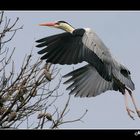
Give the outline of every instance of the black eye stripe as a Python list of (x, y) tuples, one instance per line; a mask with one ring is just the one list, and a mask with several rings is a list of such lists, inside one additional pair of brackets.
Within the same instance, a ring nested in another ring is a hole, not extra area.
[(59, 25), (61, 23), (66, 23), (69, 24), (67, 22), (63, 21), (58, 21)]
[(70, 26), (74, 28), (74, 27), (65, 21), (57, 21), (57, 25), (60, 25), (62, 23), (68, 24)]

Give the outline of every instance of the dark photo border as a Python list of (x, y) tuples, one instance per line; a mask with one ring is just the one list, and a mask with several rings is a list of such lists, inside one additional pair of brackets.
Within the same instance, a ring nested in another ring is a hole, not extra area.
[[(51, 1), (45, 0), (26, 0), (22, 1), (16, 0), (1, 0), (0, 5), (0, 9), (3, 10), (52, 10), (102, 10), (135, 10), (135, 11), (139, 10), (140, 6), (139, 5), (139, 1), (124, 1), (120, 0), (114, 1), (109, 0), (107, 1), (87, 0), (89, 1), (82, 0), (74, 1), (70, 0), (64, 1), (66, 0), (49, 0)], [(30, 131), (24, 130), (20, 130), (16, 131), (16, 130), (11, 131), (11, 130), (6, 129), (0, 131), (1, 139), (2, 139), (3, 135), (5, 140), (7, 136), (8, 137), (12, 138), (10, 139), (15, 139), (15, 138), (19, 139), (23, 138), (24, 139), (29, 137), (27, 136), (32, 136), (36, 137), (38, 135), (39, 140), (42, 139), (46, 140), (49, 138), (53, 139), (54, 137), (61, 140), (61, 138), (70, 139), (80, 139), (80, 137), (85, 139), (96, 139), (96, 137), (101, 137), (106, 138), (103, 136), (107, 136), (111, 138), (119, 137), (121, 140), (121, 136), (132, 136), (136, 137), (140, 136), (140, 130), (134, 129), (126, 129), (128, 130), (122, 129), (95, 129), (87, 129), (77, 130), (79, 129), (74, 130), (70, 129), (58, 130), (28, 130)]]

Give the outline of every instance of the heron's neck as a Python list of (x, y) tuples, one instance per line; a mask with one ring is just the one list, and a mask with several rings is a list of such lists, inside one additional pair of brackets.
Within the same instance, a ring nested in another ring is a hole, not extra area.
[(68, 32), (72, 33), (75, 29), (71, 26), (67, 24), (63, 25), (64, 26), (60, 29), (66, 30), (64, 31)]

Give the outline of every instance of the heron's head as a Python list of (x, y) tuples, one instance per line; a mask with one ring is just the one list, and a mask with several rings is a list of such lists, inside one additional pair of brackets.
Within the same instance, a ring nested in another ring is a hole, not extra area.
[(59, 21), (55, 22), (52, 22), (40, 24), (38, 25), (43, 26), (47, 26), (61, 29), (71, 33), (74, 31), (74, 28), (68, 23), (64, 21)]

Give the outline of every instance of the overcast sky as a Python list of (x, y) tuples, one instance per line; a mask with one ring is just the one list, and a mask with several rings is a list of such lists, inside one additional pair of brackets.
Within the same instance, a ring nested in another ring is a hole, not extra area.
[[(20, 19), (18, 25), (24, 25), (23, 30), (18, 32), (15, 37), (11, 44), (16, 47), (15, 57), (16, 59), (15, 63), (17, 67), (19, 67), (25, 55), (30, 52), (31, 48), (36, 45), (35, 40), (43, 37), (62, 32), (61, 30), (45, 27), (41, 27), (37, 24), (46, 22), (51, 21), (63, 20), (68, 22), (76, 28), (80, 28), (89, 27), (93, 29), (100, 37), (106, 45), (110, 50), (117, 60), (129, 68), (132, 74), (132, 78), (135, 84), (136, 88), (134, 95), (140, 108), (140, 88), (139, 84), (140, 58), (140, 12), (134, 12), (130, 11), (126, 12), (104, 11), (70, 11), (72, 12), (66, 11), (6, 11), (5, 14), (10, 18), (14, 20), (18, 16)], [(79, 122), (71, 124), (62, 125), (61, 128), (91, 128), (95, 129), (110, 128), (140, 128), (140, 117), (139, 119), (135, 113), (135, 120), (130, 119), (127, 114), (124, 103), (124, 98), (121, 93), (113, 91), (108, 91), (94, 98), (71, 98), (70, 107), (71, 111), (67, 118), (68, 119), (73, 119), (78, 117), (88, 108), (88, 113), (83, 119), (84, 122)], [(62, 66), (58, 65), (58, 67), (62, 68), (61, 73), (63, 75), (71, 71), (73, 66)], [(66, 90), (66, 86), (62, 85), (60, 91), (61, 92), (65, 92), (65, 95), (60, 103), (60, 107), (63, 102), (65, 102), (68, 94)], [(34, 48), (34, 54), (37, 55), (38, 48)], [(81, 67), (84, 63), (78, 64), (75, 68)], [(134, 107), (130, 105), (134, 111)]]

